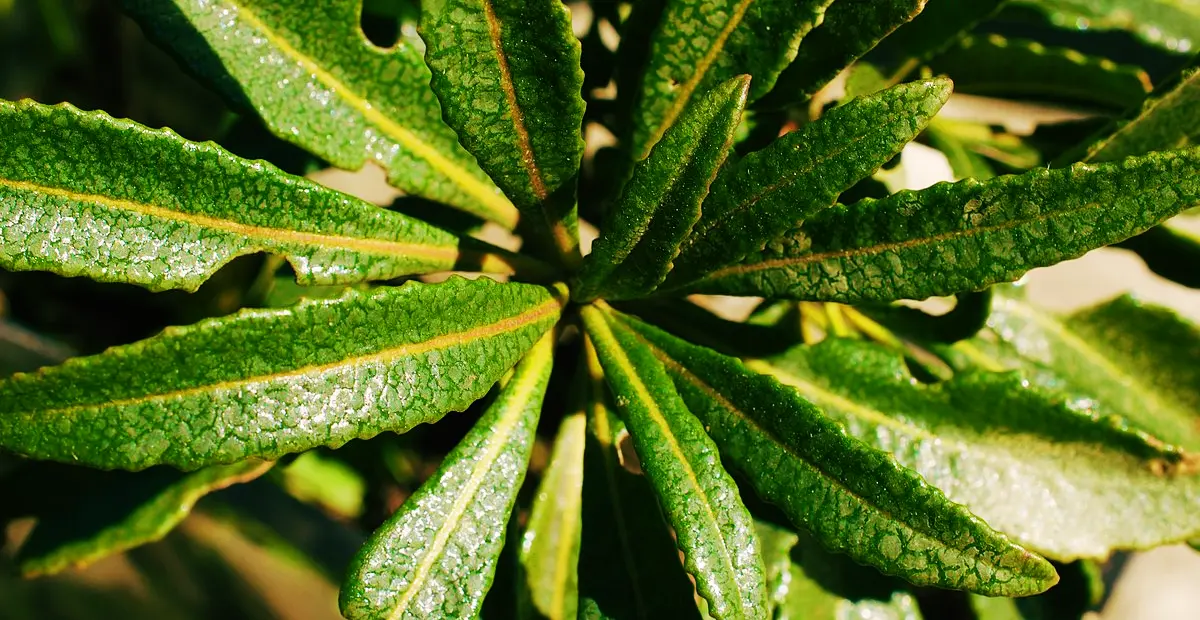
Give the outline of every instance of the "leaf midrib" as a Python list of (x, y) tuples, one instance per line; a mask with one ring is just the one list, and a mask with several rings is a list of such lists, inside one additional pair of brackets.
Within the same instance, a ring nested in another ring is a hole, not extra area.
[(523, 370), (508, 388), (512, 390), (484, 455), (475, 464), (465, 484), (458, 493), (450, 509), (417, 567), (416, 572), (388, 617), (389, 620), (396, 620), (404, 614), (415, 596), (419, 593), (433, 568), (442, 557), (442, 553), (451, 535), (456, 531), (465, 512), (495, 462), (507, 450), (509, 440), (516, 429), (540, 384), (543, 367), (551, 363), (553, 352), (553, 331), (549, 331), (534, 347), (522, 362)]
[(43, 409), (10, 414), (20, 417), (67, 415), (91, 409), (110, 409), (183, 398), (202, 394), (238, 390), (249, 386), (331, 371), (346, 367), (378, 362), (383, 363), (499, 336), (530, 325), (559, 312), (562, 303), (557, 299), (551, 299), (523, 312), (486, 325), (477, 326), (464, 331), (441, 335), (421, 342), (404, 344), (369, 354), (349, 357), (330, 363), (309, 365), (294, 370), (220, 382), (183, 389), (103, 402), (81, 404), (51, 409)]
[(292, 46), (287, 40), (259, 18), (253, 11), (235, 0), (229, 4), (236, 9), (235, 19), (243, 19), (282, 53), (296, 62), (333, 92), (340, 94), (340, 98), (361, 114), (371, 123), (419, 157), (428, 161), (433, 168), (439, 171), (490, 210), (495, 221), (508, 228), (513, 228), (518, 217), (515, 207), (502, 196), (474, 177), (464, 169), (447, 158), (413, 132), (382, 113), (365, 98), (347, 86), (312, 59)]

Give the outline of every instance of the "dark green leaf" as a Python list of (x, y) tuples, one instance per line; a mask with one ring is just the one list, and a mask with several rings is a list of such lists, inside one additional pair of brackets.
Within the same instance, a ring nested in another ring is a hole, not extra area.
[(85, 113), (67, 104), (51, 107), (28, 102), (0, 102), (0, 133), (8, 140), (0, 155), (0, 266), (12, 270), (46, 270), (65, 275), (139, 284), (154, 290), (177, 288), (193, 290), (235, 256), (264, 251), (286, 256), (302, 283), (343, 283), (466, 267), (508, 271), (507, 258), (475, 250), (452, 234), (282, 172), (270, 164), (239, 159), (211, 143), (190, 143), (168, 130), (153, 130), (99, 113)]
[(766, 243), (834, 204), (836, 197), (879, 168), (916, 137), (949, 97), (952, 84), (943, 78), (901, 85), (880, 93), (855, 100), (829, 111), (819, 120), (781, 138), (766, 149), (750, 154), (720, 174), (703, 206), (703, 214), (681, 252), (666, 286), (690, 282), (720, 267), (735, 264), (763, 248)]
[(831, 339), (811, 347), (797, 347), (787, 354), (750, 365), (773, 375), (817, 405), (859, 439), (892, 454), (901, 463), (996, 528), (1009, 533), (1023, 544), (1055, 559), (1106, 558), (1113, 550), (1150, 547), (1183, 539), (1200, 531), (1200, 517), (1195, 510), (1195, 498), (1200, 496), (1200, 476), (1196, 475), (1194, 458), (1107, 414), (1112, 412), (1091, 403), (1037, 387), (1016, 373), (963, 373), (936, 385), (921, 384), (910, 375), (901, 356), (874, 345), (852, 340)]
[(632, 473), (633, 463), (622, 467), (622, 459), (633, 460), (622, 452), (621, 443), (630, 441), (624, 425), (610, 410), (600, 363), (590, 343), (585, 343), (589, 377), (586, 390), (588, 427), (583, 494), (583, 526), (579, 568), (580, 616), (642, 619), (673, 618), (688, 620), (700, 617), (692, 584), (685, 573), (670, 531), (664, 522), (651, 486), (643, 476)]
[(748, 100), (753, 101), (770, 90), (779, 74), (793, 59), (802, 40), (822, 19), (826, 8), (834, 0), (720, 0), (716, 3), (698, 0), (676, 0), (668, 3), (651, 43), (651, 55), (642, 80), (640, 96), (635, 107), (630, 151), (635, 161), (644, 158), (686, 108), (694, 93), (702, 93), (738, 75), (753, 75)]
[(927, 0), (835, 0), (826, 11), (822, 23), (805, 38), (794, 60), (780, 75), (771, 92), (761, 100), (763, 107), (779, 107), (806, 101), (854, 61), (873, 48), (894, 30), (917, 16), (925, 6)]
[(916, 68), (917, 64), (944, 50), (993, 14), (1004, 4), (1006, 0), (975, 0), (964, 2), (957, 0), (935, 0), (926, 5), (919, 15), (898, 28), (874, 49), (868, 58), (879, 59), (892, 69), (890, 73), (902, 75)]
[(755, 525), (764, 565), (768, 595), (768, 611), (771, 618), (776, 618), (780, 615), (779, 609), (784, 603), (792, 584), (791, 565), (791, 552), (799, 540), (799, 536), (790, 530), (765, 521), (756, 521)]
[(23, 576), (30, 577), (52, 574), (89, 565), (98, 560), (162, 538), (191, 513), (193, 505), (203, 496), (231, 485), (253, 480), (268, 470), (274, 463), (259, 461), (245, 461), (237, 464), (210, 467), (186, 474), (165, 470), (144, 473), (133, 479), (121, 478), (122, 488), (102, 487), (69, 510), (40, 517), (36, 528), (22, 547), (18, 561)]
[(673, 337), (653, 327), (627, 317), (624, 321), (648, 341), (643, 344), (667, 369), (685, 403), (721, 447), (723, 455), (736, 464), (762, 498), (778, 506), (794, 524), (809, 531), (828, 548), (850, 555), (854, 559), (918, 584), (968, 590), (992, 595), (1017, 596), (1041, 592), (1058, 580), (1052, 567), (1044, 560), (1019, 547), (956, 504), (889, 455), (854, 438), (794, 390), (771, 377), (754, 372), (735, 359)]
[(554, 334), (550, 331), (522, 360), (494, 403), (461, 442), (446, 457), (438, 471), (368, 540), (352, 563), (341, 591), (340, 608), (348, 620), (442, 617), (464, 618), (477, 616), (485, 594), (489, 590), (505, 540), (505, 530), (525, 476), (553, 360)]
[(441, 103), (446, 123), (453, 127), (465, 147), (528, 219), (539, 242), (549, 245), (569, 265), (579, 260), (576, 214), (576, 179), (583, 151), (582, 128), (584, 105), (581, 95), (583, 76), (580, 66), (580, 43), (572, 33), (569, 12), (560, 0), (428, 0), (422, 3), (421, 37), (427, 42), (426, 61), (433, 73), (432, 86)]
[(550, 462), (545, 471), (530, 513), (521, 547), (522, 582), (518, 587), (527, 588), (529, 597), (524, 615), (529, 618), (543, 616), (553, 620), (574, 619), (577, 615), (578, 591), (578, 566), (582, 520), (582, 494), (587, 421), (583, 411), (567, 416), (560, 425)]
[(559, 317), (562, 295), (538, 286), (455, 278), (438, 285), (409, 284), (365, 293), (349, 292), (334, 300), (307, 300), (287, 310), (251, 310), (181, 328), (170, 328), (154, 338), (0, 382), (0, 446), (30, 457), (108, 468), (139, 469), (161, 463), (187, 469), (257, 457), (269, 459), (321, 445), (338, 446), (351, 439), (371, 437), (383, 431), (403, 432), (418, 424), (436, 421), (449, 411), (461, 411), (484, 394)]
[(925, 190), (900, 192), (882, 200), (868, 199), (822, 212), (741, 264), (720, 269), (697, 283), (678, 288), (693, 292), (849, 302), (916, 299), (978, 289), (993, 283), (1013, 280), (1031, 268), (1053, 264), (1132, 236), (1200, 202), (1200, 151), (1186, 150), (1130, 158), (1118, 163), (1074, 166), (1069, 169), (1032, 171), (1023, 175), (936, 185)]
[(1149, 269), (1157, 274), (1193, 288), (1200, 288), (1200, 271), (1197, 267), (1200, 263), (1200, 216), (1182, 214), (1138, 236), (1125, 241), (1119, 246), (1137, 252)]
[(608, 312), (592, 306), (582, 309), (583, 321), (601, 360), (607, 382), (630, 431), (644, 472), (656, 491), (685, 558), (685, 567), (695, 578), (698, 592), (709, 602), (709, 614), (718, 618), (764, 618), (766, 596), (763, 568), (752, 520), (740, 498), (737, 486), (722, 467), (717, 448), (677, 394), (663, 366), (639, 337)]
[(123, 0), (123, 4), (147, 29), (229, 97), (250, 104), (274, 133), (311, 151), (341, 168), (357, 169), (369, 160), (385, 167), (391, 183), (408, 193), (448, 203), (512, 229), (518, 213), (458, 142), (453, 131), (442, 122), (440, 106), (429, 88), (430, 74), (421, 57), (422, 42), (408, 35), (386, 50), (369, 43), (359, 27), (362, 0), (207, 0)]
[(1070, 49), (1047, 47), (1034, 41), (1004, 38), (998, 35), (965, 38), (955, 47), (931, 61), (931, 69), (953, 78), (957, 92), (992, 96), (1060, 100), (1124, 109), (1142, 101), (1151, 89), (1149, 76), (1138, 67), (1117, 64), (1107, 59), (1088, 56)]
[(1192, 0), (1014, 0), (1012, 4), (1030, 7), (1044, 13), (1056, 25), (1062, 28), (1084, 30), (1124, 30), (1132, 33), (1147, 42), (1173, 52), (1186, 52), (1200, 42), (1200, 11)]
[(579, 276), (580, 284), (573, 292), (577, 299), (588, 300), (601, 296), (609, 300), (643, 296), (653, 291), (665, 278), (683, 242), (701, 215), (701, 205), (720, 166), (728, 154), (746, 99), (749, 75), (729, 80), (689, 106), (653, 149), (648, 157), (637, 164), (620, 200), (611, 208), (600, 236), (595, 242)]

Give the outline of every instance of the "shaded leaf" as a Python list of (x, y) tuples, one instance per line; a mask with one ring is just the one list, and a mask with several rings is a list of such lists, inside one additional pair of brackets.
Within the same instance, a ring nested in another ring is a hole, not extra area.
[(806, 37), (794, 60), (780, 75), (773, 89), (760, 102), (763, 107), (778, 107), (805, 102), (854, 61), (870, 50), (897, 28), (915, 18), (925, 6), (927, 0), (875, 0), (868, 2), (856, 0), (837, 0), (829, 6), (820, 25)]
[(769, 91), (780, 73), (794, 58), (802, 39), (822, 20), (826, 8), (834, 0), (720, 0), (714, 3), (697, 0), (677, 0), (668, 2), (651, 41), (650, 54), (633, 114), (633, 131), (629, 148), (635, 161), (643, 159), (687, 107), (694, 94), (705, 92), (738, 75), (753, 75), (748, 98), (753, 101)]
[(275, 135), (299, 145), (342, 168), (357, 169), (369, 160), (386, 168), (390, 182), (403, 191), (453, 205), (512, 229), (516, 222), (517, 212), (458, 142), (454, 132), (443, 123), (438, 102), (429, 88), (430, 73), (422, 58), (422, 44), (416, 37), (402, 36), (396, 45), (384, 50), (370, 43), (359, 28), (362, 0), (291, 0), (283, 3), (266, 0), (123, 0), (124, 7), (154, 36), (229, 97), (253, 107)]
[(1161, 276), (1193, 288), (1200, 288), (1200, 217), (1182, 214), (1142, 234), (1122, 242), (1120, 247), (1135, 251), (1152, 271)]
[(484, 251), (481, 243), (461, 241), (455, 235), (282, 172), (267, 163), (243, 160), (210, 143), (191, 143), (168, 130), (153, 130), (99, 113), (82, 112), (67, 104), (50, 107), (27, 101), (18, 103), (0, 102), (0, 131), (9, 142), (0, 154), (0, 266), (12, 270), (46, 270), (64, 275), (138, 284), (154, 290), (177, 288), (194, 290), (233, 257), (263, 251), (286, 256), (302, 283), (325, 284), (392, 278), (406, 274), (476, 267), (496, 271), (511, 271), (507, 259)]
[(913, 379), (900, 355), (860, 341), (829, 339), (816, 346), (795, 348), (789, 353), (751, 365), (791, 386), (862, 441), (893, 454), (898, 461), (991, 525), (1032, 549), (1056, 559), (1105, 558), (1114, 550), (1149, 547), (1183, 539), (1200, 531), (1200, 519), (1195, 510), (1200, 484), (1194, 458), (1121, 421), (1100, 406), (1036, 387), (1018, 373), (959, 373), (951, 380), (929, 386)]
[(525, 475), (534, 442), (536, 428), (553, 360), (554, 333), (550, 331), (533, 347), (500, 392), (497, 399), (457, 447), (447, 455), (438, 471), (367, 541), (351, 565), (341, 591), (339, 608), (349, 620), (440, 616), (449, 617), (475, 617), (492, 582), (498, 557), (505, 543), (505, 529)]
[(555, 620), (576, 619), (578, 598), (578, 566), (582, 520), (582, 495), (587, 419), (582, 411), (567, 416), (560, 425), (550, 462), (545, 471), (532, 508), (521, 545), (521, 561), (524, 581), (518, 587), (528, 588), (530, 609), (524, 610), (527, 617), (543, 616)]
[(1134, 34), (1146, 42), (1174, 52), (1187, 52), (1200, 40), (1200, 8), (1190, 0), (1013, 0), (1012, 4), (1029, 7), (1042, 12), (1056, 25), (1062, 28), (1084, 30), (1124, 30)]
[(1002, 97), (1063, 100), (1123, 109), (1141, 102), (1151, 89), (1149, 77), (1141, 68), (1128, 65), (1119, 65), (1107, 59), (1090, 56), (1070, 49), (1047, 47), (1035, 41), (1006, 38), (994, 35), (966, 37), (953, 48), (929, 62), (933, 71), (946, 74), (953, 79), (958, 92)]
[(602, 296), (609, 300), (643, 296), (651, 292), (665, 279), (682, 244), (701, 214), (701, 205), (720, 166), (728, 154), (746, 99), (749, 75), (725, 82), (691, 105), (655, 146), (648, 158), (638, 163), (619, 200), (609, 211), (600, 235), (584, 263), (574, 295), (580, 301)]
[(936, 0), (927, 4), (922, 11), (909, 22), (900, 26), (871, 51), (870, 60), (878, 59), (892, 69), (893, 75), (902, 75), (914, 69), (918, 63), (927, 60), (954, 44), (977, 25), (996, 13), (1007, 0), (977, 0), (969, 2), (950, 0)]
[(579, 261), (576, 206), (576, 183), (583, 150), (582, 127), (584, 104), (581, 95), (583, 76), (580, 66), (580, 44), (571, 31), (569, 10), (558, 0), (431, 0), (422, 3), (421, 35), (427, 45), (425, 59), (433, 73), (432, 86), (442, 105), (445, 120), (457, 133), (462, 144), (529, 220), (533, 234), (569, 264)]
[(740, 498), (737, 487), (723, 468), (715, 445), (680, 398), (664, 368), (641, 339), (607, 312), (592, 305), (581, 310), (584, 322), (603, 366), (606, 380), (632, 436), (642, 468), (655, 489), (669, 523), (673, 527), (689, 573), (695, 578), (698, 592), (709, 602), (708, 614), (718, 618), (740, 618), (763, 617), (766, 599), (763, 569), (753, 523)]
[(952, 83), (941, 78), (902, 85), (874, 95), (857, 99), (827, 112), (821, 119), (779, 139), (765, 149), (750, 154), (730, 166), (719, 175), (709, 196), (705, 199), (701, 219), (695, 225), (676, 262), (676, 270), (669, 276), (667, 287), (692, 281), (718, 268), (738, 262), (761, 249), (768, 242), (834, 204), (838, 196), (887, 162), (921, 131), (950, 95)]
[(699, 618), (693, 586), (684, 570), (669, 529), (663, 520), (653, 489), (643, 476), (635, 474), (622, 465), (621, 441), (629, 439), (624, 424), (611, 411), (600, 363), (590, 342), (586, 342), (586, 368), (589, 376), (585, 388), (587, 422), (588, 426), (583, 493), (583, 525), (579, 567), (580, 617), (638, 618), (645, 620), (660, 618)]
[(762, 498), (779, 507), (795, 525), (811, 532), (826, 547), (917, 584), (968, 590), (992, 595), (1017, 596), (1041, 592), (1058, 581), (1048, 562), (1012, 543), (881, 450), (855, 439), (794, 389), (743, 365), (740, 361), (678, 339), (626, 316), (624, 322), (636, 330), (657, 360), (665, 366), (684, 401), (722, 449), (723, 455), (734, 463)]
[(18, 372), (28, 372), (44, 366), (56, 364), (74, 355), (74, 351), (66, 345), (27, 329), (13, 322), (0, 318), (0, 378)]
[[(956, 141), (969, 153), (1017, 170), (1026, 170), (1042, 165), (1041, 153), (1019, 136), (996, 130), (982, 123), (936, 118), (931, 122), (926, 135), (932, 145), (946, 153), (952, 165), (956, 163), (950, 152), (942, 146), (948, 141)], [(966, 175), (961, 178), (975, 178), (981, 180), (995, 176), (994, 173), (988, 176)]]
[(1118, 163), (1092, 165), (1080, 164), (1061, 170), (1038, 169), (1022, 175), (939, 184), (923, 190), (901, 192), (880, 200), (867, 199), (823, 211), (742, 263), (719, 269), (697, 283), (675, 288), (692, 292), (849, 302), (916, 299), (978, 289), (994, 283), (1014, 280), (1027, 270), (1060, 262), (1137, 234), (1200, 201), (1200, 151), (1186, 150), (1130, 158)]
[(56, 460), (102, 468), (140, 469), (162, 463), (186, 469), (259, 457), (268, 459), (322, 445), (337, 447), (351, 439), (372, 437), (382, 431), (403, 432), (418, 424), (434, 422), (450, 411), (461, 411), (484, 394), (556, 320), (563, 300), (544, 287), (455, 278), (438, 285), (409, 284), (362, 293), (351, 291), (333, 300), (307, 300), (289, 309), (249, 310), (186, 327), (170, 328), (153, 338), (0, 382), (0, 446), (33, 458)]
[(231, 485), (253, 480), (270, 469), (274, 463), (250, 460), (230, 465), (209, 467), (187, 474), (161, 469), (143, 473), (134, 478), (124, 477), (119, 479), (121, 486), (102, 486), (85, 497), (71, 509), (39, 517), (37, 525), (21, 549), (18, 561), (22, 576), (29, 577), (54, 574), (69, 569), (78, 569), (104, 558), (162, 538), (191, 513), (193, 505), (203, 496)]

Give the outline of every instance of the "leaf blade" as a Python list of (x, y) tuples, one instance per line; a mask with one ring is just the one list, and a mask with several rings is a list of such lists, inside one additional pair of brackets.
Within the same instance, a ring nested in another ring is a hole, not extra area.
[(724, 82), (690, 106), (655, 146), (647, 158), (638, 163), (618, 202), (611, 209), (591, 254), (585, 259), (574, 294), (576, 299), (586, 301), (602, 296), (609, 300), (643, 296), (653, 291), (667, 276), (682, 244), (701, 215), (701, 205), (720, 166), (728, 154), (748, 93), (749, 75)]
[[(537, 286), (455, 278), (438, 285), (411, 284), (364, 293), (351, 291), (332, 300), (310, 300), (288, 309), (248, 311), (184, 328), (174, 328), (147, 340), (0, 382), (0, 445), (20, 454), (105, 468), (138, 469), (160, 463), (186, 469), (256, 457), (269, 458), (322, 445), (335, 446), (384, 431), (403, 432), (417, 424), (435, 421), (448, 411), (461, 411), (482, 395), (558, 319), (563, 295)], [(161, 368), (171, 367), (186, 359), (186, 372), (162, 374)], [(460, 302), (478, 309), (470, 317), (454, 310)]]
[(347, 573), (338, 605), (348, 620), (423, 617), (438, 611), (452, 617), (472, 617), (478, 615), (484, 595), (490, 587), (499, 555), (504, 545), (505, 531), (532, 452), (534, 436), (553, 361), (554, 332), (547, 332), (517, 367), (514, 374), (497, 399), (458, 446), (447, 457), (437, 473), (419, 489), (363, 546)]
[[(698, 592), (709, 602), (709, 613), (720, 618), (760, 617), (766, 605), (764, 574), (750, 517), (738, 495), (736, 486), (722, 468), (714, 445), (677, 395), (665, 373), (634, 336), (599, 309), (591, 305), (582, 310), (584, 323), (603, 365), (606, 379), (630, 428), (644, 470), (657, 491), (665, 513), (674, 528), (689, 571), (696, 579)], [(688, 494), (678, 491), (674, 486), (684, 487)]]

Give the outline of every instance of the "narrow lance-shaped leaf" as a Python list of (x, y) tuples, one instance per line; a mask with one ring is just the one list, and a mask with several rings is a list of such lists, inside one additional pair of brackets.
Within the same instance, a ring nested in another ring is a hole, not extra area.
[(916, 299), (978, 289), (994, 283), (1014, 280), (1026, 271), (1080, 256), (1090, 250), (1128, 238), (1200, 202), (1200, 151), (1186, 150), (1130, 158), (1119, 163), (1074, 166), (1069, 169), (1031, 171), (1023, 175), (939, 184), (923, 190), (901, 192), (880, 200), (869, 199), (824, 211), (740, 264), (721, 268), (695, 284), (680, 288), (692, 292), (848, 302)]
[(667, 3), (651, 42), (649, 61), (645, 69), (633, 114), (633, 131), (629, 148), (634, 161), (644, 158), (689, 105), (692, 98), (737, 75), (748, 74), (753, 76), (748, 99), (753, 101), (770, 90), (780, 72), (792, 61), (802, 40), (822, 19), (826, 8), (834, 0), (720, 0), (716, 2), (696, 0), (676, 0)]
[(1057, 27), (1090, 31), (1119, 30), (1127, 31), (1147, 42), (1171, 52), (1183, 53), (1191, 49), (1200, 38), (1200, 7), (1190, 0), (1013, 0), (1012, 5), (1025, 6), (1044, 13)]
[(611, 208), (591, 254), (586, 258), (573, 294), (577, 299), (588, 300), (601, 296), (609, 300), (643, 296), (653, 291), (666, 277), (681, 245), (701, 215), (701, 205), (720, 166), (729, 152), (746, 98), (749, 75), (727, 81), (691, 105), (654, 148), (648, 158), (638, 163), (618, 202)]
[(136, 478), (122, 477), (118, 479), (120, 486), (102, 486), (83, 497), (78, 505), (58, 513), (39, 516), (36, 527), (21, 548), (18, 562), (22, 576), (31, 577), (53, 574), (69, 569), (78, 569), (101, 559), (160, 539), (188, 516), (196, 502), (206, 495), (232, 485), (253, 480), (271, 468), (272, 462), (250, 460), (235, 464), (209, 467), (187, 474), (165, 469), (139, 473)]
[(960, 38), (999, 10), (1006, 0), (977, 0), (969, 2), (957, 2), (953, 0), (936, 0), (931, 4), (927, 4), (921, 12), (909, 22), (900, 26), (875, 47), (867, 58), (873, 62), (877, 61), (887, 66), (894, 79), (899, 79), (917, 67), (919, 63), (955, 44)]
[(627, 316), (623, 322), (635, 329), (657, 360), (665, 366), (685, 402), (729, 458), (748, 479), (759, 496), (779, 507), (797, 526), (811, 532), (826, 547), (917, 584), (968, 590), (995, 596), (1020, 596), (1041, 592), (1058, 579), (1049, 562), (1021, 548), (958, 505), (885, 452), (860, 442), (792, 389), (743, 365), (739, 360), (693, 345)]
[(685, 558), (685, 567), (695, 579), (698, 592), (709, 602), (709, 614), (718, 618), (765, 618), (766, 595), (763, 568), (751, 517), (741, 501), (736, 484), (724, 470), (715, 444), (679, 397), (662, 364), (629, 328), (615, 322), (610, 312), (591, 305), (582, 310), (585, 327), (596, 347), (607, 381), (631, 433), (643, 469), (655, 490)]
[(422, 3), (421, 35), (427, 44), (426, 61), (433, 73), (432, 86), (442, 104), (445, 120), (457, 133), (462, 144), (530, 221), (528, 225), (535, 241), (570, 265), (579, 261), (576, 203), (577, 175), (583, 153), (582, 124), (584, 105), (581, 95), (583, 76), (580, 66), (580, 43), (572, 34), (569, 11), (560, 0), (433, 0)]
[(412, 273), (468, 268), (509, 272), (509, 258), (484, 251), (482, 243), (459, 240), (455, 235), (282, 172), (270, 164), (239, 159), (215, 145), (188, 142), (168, 130), (154, 130), (100, 113), (84, 113), (66, 104), (52, 107), (29, 102), (0, 102), (0, 130), (7, 142), (0, 154), (0, 266), (12, 270), (46, 270), (65, 275), (139, 284), (154, 290), (177, 288), (194, 290), (223, 264), (237, 256), (265, 250), (288, 258), (302, 283), (327, 284), (391, 278)]
[(664, 521), (652, 488), (643, 475), (632, 473), (636, 468), (632, 455), (624, 452), (620, 443), (630, 441), (625, 426), (611, 410), (601, 364), (589, 339), (585, 341), (586, 386), (579, 391), (585, 395), (588, 426), (583, 494), (583, 524), (579, 568), (579, 614), (584, 617), (636, 618), (642, 620), (661, 618), (691, 619), (700, 617), (693, 586), (684, 570), (671, 532)]
[(927, 0), (836, 0), (826, 10), (823, 22), (805, 38), (794, 60), (780, 75), (773, 89), (759, 103), (765, 107), (781, 107), (806, 101), (832, 80), (837, 74), (875, 46), (898, 27), (910, 21), (922, 11)]
[(896, 460), (997, 529), (1008, 533), (1022, 544), (1054, 559), (1105, 558), (1114, 551), (1145, 548), (1182, 540), (1200, 531), (1200, 516), (1196, 511), (1200, 488), (1195, 458), (1115, 416), (1102, 404), (1038, 387), (1019, 373), (961, 372), (949, 381), (928, 385), (913, 379), (900, 355), (872, 344), (846, 339), (831, 339), (810, 347), (797, 347), (787, 353), (752, 365), (797, 390), (862, 441), (893, 454)]
[(689, 282), (720, 267), (736, 263), (759, 250), (768, 242), (834, 204), (838, 196), (887, 162), (921, 131), (947, 100), (953, 86), (948, 80), (936, 79), (901, 85), (870, 96), (857, 99), (826, 113), (821, 119), (779, 139), (765, 149), (746, 156), (721, 173), (703, 206), (703, 213), (682, 250), (667, 284)]
[(1105, 58), (1090, 56), (1071, 49), (1047, 47), (1035, 41), (1007, 38), (997, 35), (966, 37), (956, 46), (929, 62), (933, 71), (947, 75), (955, 81), (957, 91), (988, 96), (1061, 100), (1123, 109), (1141, 102), (1151, 89), (1150, 77), (1139, 66), (1119, 65)]
[(484, 596), (491, 586), (499, 554), (504, 546), (505, 530), (527, 469), (553, 359), (554, 334), (551, 330), (524, 358), (493, 404), (456, 448), (448, 454), (437, 472), (368, 540), (350, 566), (340, 597), (341, 613), (350, 620), (444, 617), (466, 618), (478, 616)]
[(257, 457), (269, 459), (319, 446), (339, 446), (352, 439), (371, 437), (383, 431), (403, 432), (418, 424), (434, 422), (450, 411), (461, 411), (483, 395), (558, 318), (565, 291), (556, 293), (539, 286), (454, 278), (437, 286), (414, 283), (362, 293), (352, 291), (334, 300), (307, 300), (287, 309), (251, 310), (181, 328), (169, 328), (153, 338), (0, 382), (0, 447), (34, 458), (55, 460), (101, 468), (141, 469), (158, 463), (188, 469)]
[(171, 0), (122, 0), (125, 7), (157, 39), (181, 56), (195, 71), (212, 82), (225, 96), (254, 108), (274, 134), (307, 149), (341, 168), (357, 169), (369, 160), (386, 168), (390, 183), (408, 193), (447, 203), (511, 228), (516, 224), (517, 211), (458, 142), (454, 132), (442, 122), (440, 106), (429, 87), (430, 74), (422, 58), (422, 43), (415, 37), (402, 35), (395, 45), (383, 50), (366, 39), (359, 26), (362, 0)]
[(529, 596), (523, 602), (526, 607), (523, 611), (526, 617), (545, 617), (554, 620), (576, 619), (578, 598), (578, 567), (582, 521), (582, 494), (587, 421), (584, 413), (579, 411), (568, 416), (561, 423), (550, 460), (534, 501), (521, 545), (522, 582), (517, 586)]

